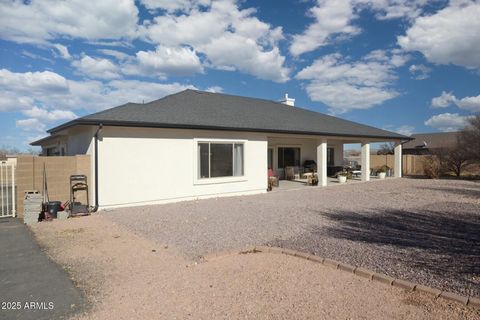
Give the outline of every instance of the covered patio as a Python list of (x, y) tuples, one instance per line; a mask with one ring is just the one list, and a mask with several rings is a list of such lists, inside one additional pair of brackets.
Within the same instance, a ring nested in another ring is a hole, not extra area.
[(321, 136), (289, 135), (273, 134), (268, 136), (268, 167), (280, 181), (278, 189), (293, 189), (308, 186), (308, 180), (304, 173), (313, 171), (318, 180), (318, 186), (322, 187), (339, 184), (335, 174), (345, 169), (344, 156), (344, 144), (361, 144), (360, 168), (352, 168), (353, 176), (347, 183), (364, 182), (379, 178), (371, 173), (377, 168), (370, 168), (370, 148), (372, 143), (395, 142), (394, 153), (395, 159), (391, 177), (402, 177), (402, 152), (401, 139), (390, 139), (359, 137)]

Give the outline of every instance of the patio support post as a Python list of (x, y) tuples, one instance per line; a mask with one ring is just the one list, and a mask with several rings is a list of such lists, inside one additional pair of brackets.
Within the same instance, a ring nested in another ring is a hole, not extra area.
[(317, 160), (317, 168), (318, 182), (318, 186), (323, 186), (321, 187), (327, 186), (327, 141), (326, 139), (322, 139), (318, 141), (317, 148), (317, 156), (316, 154)]
[(369, 181), (370, 179), (370, 144), (367, 142), (362, 142), (361, 147), (361, 180), (364, 181)]
[(396, 143), (394, 149), (394, 176), (398, 178), (402, 177), (402, 144), (400, 143)]

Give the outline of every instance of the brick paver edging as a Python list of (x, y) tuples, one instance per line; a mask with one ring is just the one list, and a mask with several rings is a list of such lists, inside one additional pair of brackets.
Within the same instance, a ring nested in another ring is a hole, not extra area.
[(377, 273), (367, 269), (338, 262), (334, 260), (294, 250), (277, 247), (261, 246), (252, 246), (239, 250), (233, 250), (215, 253), (202, 257), (207, 261), (222, 257), (240, 254), (246, 254), (262, 252), (277, 254), (283, 254), (304, 259), (314, 262), (320, 263), (326, 266), (353, 274), (357, 276), (388, 285), (403, 289), (409, 291), (415, 291), (425, 293), (436, 298), (441, 298), (474, 307), (480, 308), (480, 299), (475, 297), (465, 296), (414, 283), (404, 280), (391, 277), (384, 274)]

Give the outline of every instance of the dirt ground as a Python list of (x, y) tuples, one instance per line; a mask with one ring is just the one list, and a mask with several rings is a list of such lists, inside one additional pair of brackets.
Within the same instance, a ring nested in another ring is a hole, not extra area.
[(226, 256), (205, 262), (196, 262), (187, 258), (173, 247), (142, 238), (101, 216), (93, 216), (39, 224), (33, 227), (32, 231), (50, 256), (67, 270), (76, 284), (85, 291), (92, 306), (82, 314), (76, 315), (76, 319), (313, 319), (480, 319), (480, 310), (439, 299), (435, 300), (415, 292), (411, 293), (374, 282), (312, 262), (293, 257), (278, 254), (256, 253)]

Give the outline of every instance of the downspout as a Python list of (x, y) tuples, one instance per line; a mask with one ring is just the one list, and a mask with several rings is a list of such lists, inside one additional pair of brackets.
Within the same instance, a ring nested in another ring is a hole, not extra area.
[(94, 167), (95, 179), (94, 183), (95, 189), (95, 205), (92, 210), (91, 212), (95, 212), (98, 210), (99, 206), (99, 198), (98, 193), (99, 195), (98, 188), (98, 136), (101, 131), (103, 127), (103, 124), (99, 124), (99, 126), (96, 131), (94, 137)]

